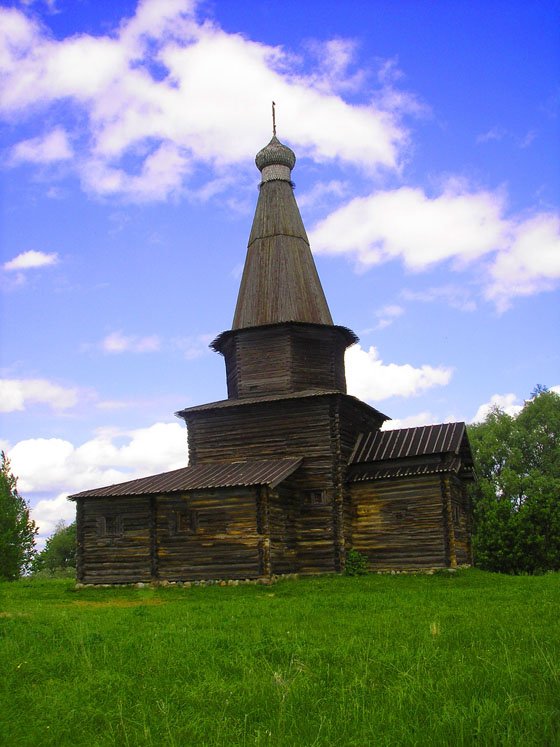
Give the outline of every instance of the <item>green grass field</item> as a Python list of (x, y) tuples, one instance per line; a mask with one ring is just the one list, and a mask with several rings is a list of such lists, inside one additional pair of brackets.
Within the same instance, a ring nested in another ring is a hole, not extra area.
[(280, 581), (275, 586), (91, 589), (75, 590), (71, 580), (25, 580), (0, 584), (0, 744), (5, 745), (292, 745), (429, 745), (560, 745), (560, 575), (507, 577), (471, 570), (425, 576), (322, 577)]

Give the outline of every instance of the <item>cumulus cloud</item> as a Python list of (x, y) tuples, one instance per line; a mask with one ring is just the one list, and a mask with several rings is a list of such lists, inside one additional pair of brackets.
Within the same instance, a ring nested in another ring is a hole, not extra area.
[[(522, 218), (508, 218), (505, 214), (505, 203), (502, 194), (471, 190), (463, 182), (450, 182), (441, 195), (430, 198), (422, 189), (406, 187), (389, 191), (379, 191), (365, 197), (357, 197), (337, 209), (316, 225), (309, 236), (317, 254), (347, 256), (362, 270), (390, 260), (400, 260), (408, 270), (422, 271), (438, 263), (451, 260), (453, 270), (463, 270), (476, 259), (485, 258), (487, 270), (479, 280), (484, 298), (494, 303), (498, 311), (505, 311), (515, 297), (535, 294), (556, 287), (560, 279), (560, 216), (545, 212)], [(462, 292), (454, 298), (449, 285), (443, 290), (432, 292), (432, 296), (448, 297), (451, 304), (466, 310), (474, 310), (474, 302)]]
[(502, 200), (498, 195), (487, 192), (465, 192), (460, 185), (450, 183), (441, 195), (431, 198), (418, 188), (402, 187), (395, 190), (377, 192), (365, 197), (356, 197), (332, 213), (314, 227), (310, 237), (314, 249), (318, 254), (348, 256), (364, 269), (393, 259), (401, 259), (407, 268), (416, 271), (424, 270), (435, 263), (454, 258), (464, 261), (475, 259), (503, 245), (506, 224), (502, 217)]
[(11, 149), (10, 160), (13, 163), (27, 162), (39, 164), (46, 164), (72, 158), (73, 152), (68, 140), (67, 135), (63, 128), (58, 127), (45, 135), (19, 142)]
[(361, 399), (375, 402), (392, 397), (408, 397), (417, 395), (435, 386), (443, 386), (449, 383), (452, 375), (452, 369), (440, 366), (436, 368), (426, 364), (416, 368), (409, 364), (384, 364), (380, 358), (377, 349), (372, 346), (366, 351), (359, 345), (355, 345), (347, 350), (345, 361), (348, 392)]
[(6, 272), (17, 271), (23, 271), (40, 267), (51, 266), (58, 263), (58, 253), (49, 253), (33, 250), (29, 250), (18, 255), (14, 258), (4, 263), (3, 268)]
[(45, 405), (56, 411), (66, 410), (73, 407), (77, 404), (79, 396), (78, 389), (64, 387), (44, 379), (0, 379), (0, 412), (7, 412), (22, 411), (28, 409), (30, 405)]
[(20, 441), (8, 451), (14, 474), (18, 475), (21, 494), (52, 491), (69, 493), (88, 488), (110, 484), (184, 466), (187, 461), (186, 429), (178, 423), (157, 423), (149, 427), (126, 431), (115, 429), (101, 430), (91, 439), (78, 446), (59, 438), (39, 438)]
[(31, 515), (39, 529), (39, 533), (37, 545), (38, 549), (42, 549), (45, 539), (53, 533), (62, 520), (67, 525), (75, 520), (75, 504), (67, 499), (67, 493), (62, 493), (51, 499), (40, 499), (31, 510)]
[[(269, 130), (269, 108), (272, 95), (279, 104), (282, 135), (297, 147), (299, 155), (308, 155), (319, 161), (336, 159), (370, 171), (380, 168), (397, 169), (407, 136), (398, 111), (372, 99), (367, 104), (349, 104), (339, 94), (360, 85), (363, 75), (355, 65), (355, 43), (341, 39), (330, 40), (311, 51), (316, 60), (307, 71), (301, 59), (285, 50), (223, 31), (216, 24), (198, 17), (196, 3), (185, 0), (142, 0), (133, 15), (112, 32), (102, 35), (80, 34), (57, 41), (47, 29), (17, 8), (0, 8), (0, 112), (6, 117), (49, 110), (56, 118), (56, 104), (63, 100), (72, 104), (76, 113), (76, 141), (83, 144), (75, 163), (86, 189), (102, 195), (120, 195), (136, 200), (161, 200), (176, 192), (197, 164), (207, 166), (221, 177), (228, 166), (248, 161), (254, 154), (254, 146)], [(71, 149), (60, 127), (38, 139), (14, 146), (20, 157), (42, 162), (65, 156)]]
[(416, 427), (427, 425), (434, 423), (436, 419), (432, 413), (428, 411), (422, 411), (422, 412), (403, 418), (397, 418), (383, 422), (381, 430), (391, 430)]
[(187, 462), (187, 449), (186, 430), (178, 423), (164, 423), (160, 422), (145, 428), (131, 430), (101, 429), (89, 440), (78, 446), (59, 438), (42, 438), (22, 440), (7, 450), (13, 471), (18, 477), (18, 489), (32, 504), (32, 514), (40, 529), (42, 535), (51, 533), (59, 520), (73, 520), (73, 505), (66, 500), (68, 494), (86, 489), (107, 485), (186, 466)]
[(511, 304), (511, 299), (516, 296), (526, 296), (555, 288), (560, 280), (560, 216), (549, 213), (542, 213), (519, 223), (513, 228), (511, 244), (498, 253), (490, 268), (490, 280), (484, 293), (488, 299), (494, 302), (500, 311), (506, 310)]
[(472, 420), (472, 422), (480, 422), (484, 420), (492, 409), (499, 408), (507, 414), (511, 416), (515, 416), (523, 409), (523, 405), (515, 394), (511, 393), (505, 394), (496, 394), (492, 395), (489, 401), (479, 406), (478, 410)]
[(100, 347), (103, 352), (111, 354), (118, 354), (130, 352), (138, 353), (157, 352), (160, 348), (160, 340), (158, 336), (154, 335), (141, 337), (133, 335), (131, 336), (124, 335), (119, 330), (106, 336), (100, 343)]

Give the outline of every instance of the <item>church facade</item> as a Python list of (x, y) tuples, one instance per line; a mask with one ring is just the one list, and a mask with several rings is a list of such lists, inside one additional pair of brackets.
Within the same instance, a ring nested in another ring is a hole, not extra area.
[(323, 292), (294, 194), (291, 173), (295, 163), (295, 154), (275, 137), (255, 157), (262, 180), (232, 327), (215, 338), (211, 347), (225, 358), (228, 399), (184, 409), (176, 413), (188, 426), (188, 466), (182, 469), (70, 495), (77, 505), (77, 580), (85, 584), (244, 579), (266, 579), (280, 574), (342, 572), (349, 548), (365, 555), (371, 570), (414, 570), (453, 567), (471, 562), (470, 528), (471, 518), (466, 485), (473, 477), (473, 464), (464, 422), (382, 431), (387, 416), (346, 392), (344, 351), (358, 340), (351, 330), (334, 324)]

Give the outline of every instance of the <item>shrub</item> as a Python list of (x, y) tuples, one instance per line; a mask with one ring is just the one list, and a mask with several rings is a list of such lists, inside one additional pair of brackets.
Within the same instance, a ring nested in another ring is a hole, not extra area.
[(369, 573), (368, 564), (368, 560), (366, 556), (354, 549), (350, 549), (347, 553), (344, 573), (348, 576), (356, 576), (365, 575)]

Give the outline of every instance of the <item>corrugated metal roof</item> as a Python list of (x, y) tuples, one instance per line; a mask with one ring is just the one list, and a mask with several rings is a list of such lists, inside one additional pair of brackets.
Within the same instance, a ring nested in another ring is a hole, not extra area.
[(397, 464), (389, 465), (379, 465), (372, 463), (360, 466), (351, 470), (348, 476), (348, 482), (356, 482), (423, 475), (440, 474), (450, 472), (458, 472), (461, 466), (461, 461), (458, 457), (454, 459), (437, 462), (422, 463), (402, 465)]
[[(208, 410), (242, 406), (266, 402), (270, 402), (311, 397), (316, 397), (330, 395), (341, 395), (340, 390), (311, 389), (297, 392), (291, 392), (283, 394), (259, 396), (261, 397), (237, 399), (235, 398), (208, 403), (183, 409), (175, 413), (177, 417), (182, 417), (184, 413), (188, 413)], [(386, 415), (382, 417), (389, 419)]]
[(411, 457), (450, 452), (458, 454), (466, 429), (464, 422), (456, 422), (412, 428), (372, 432), (359, 437), (350, 461), (353, 464)]
[(301, 457), (293, 458), (226, 463), (213, 463), (196, 465), (151, 476), (104, 487), (80, 492), (68, 497), (72, 499), (86, 497), (110, 497), (179, 492), (192, 490), (259, 485), (267, 485), (274, 488), (296, 470), (303, 461)]

